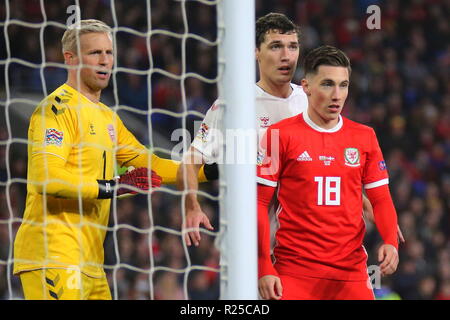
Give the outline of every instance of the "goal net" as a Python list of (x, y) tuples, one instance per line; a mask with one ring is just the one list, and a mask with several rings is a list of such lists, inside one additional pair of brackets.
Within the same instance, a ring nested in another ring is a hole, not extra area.
[[(67, 80), (67, 69), (61, 51), (61, 38), (68, 25), (80, 19), (99, 19), (112, 27), (115, 50), (114, 66), (109, 87), (102, 92), (101, 101), (117, 112), (128, 129), (145, 145), (161, 157), (181, 160), (182, 154), (190, 144), (207, 110), (219, 95), (221, 78), (219, 52), (225, 24), (221, 20), (221, 1), (203, 0), (156, 0), (138, 1), (122, 0), (100, 1), (47, 1), (43, 0), (7, 1), (0, 3), (0, 265), (0, 299), (23, 299), (19, 277), (12, 275), (14, 259), (13, 249), (15, 236), (23, 218), (27, 188), (27, 134), (30, 116), (40, 101)], [(105, 268), (113, 299), (220, 299), (220, 286), (229, 279), (221, 270), (227, 270), (227, 259), (221, 256), (220, 250), (225, 221), (218, 213), (224, 198), (224, 180), (201, 184), (199, 195), (203, 210), (208, 215), (215, 228), (212, 232), (202, 229), (202, 240), (198, 247), (188, 247), (183, 239), (186, 232), (182, 227), (184, 219), (183, 194), (173, 185), (164, 185), (150, 194), (112, 201), (105, 243)]]

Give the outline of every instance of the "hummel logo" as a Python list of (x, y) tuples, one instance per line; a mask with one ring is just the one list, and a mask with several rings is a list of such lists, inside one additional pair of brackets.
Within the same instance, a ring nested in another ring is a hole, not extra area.
[(312, 161), (312, 159), (309, 155), (307, 151), (304, 151), (297, 159), (297, 161)]

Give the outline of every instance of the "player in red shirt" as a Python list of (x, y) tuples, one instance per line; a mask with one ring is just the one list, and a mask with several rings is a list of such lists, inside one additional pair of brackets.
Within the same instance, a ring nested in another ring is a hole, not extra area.
[[(263, 299), (374, 299), (367, 269), (367, 254), (363, 246), (365, 227), (362, 215), (362, 193), (363, 187), (373, 207), (375, 223), (384, 242), (378, 252), (381, 275), (387, 275), (395, 272), (398, 262), (397, 216), (388, 187), (388, 172), (375, 133), (371, 128), (352, 121), (340, 115), (347, 96), (351, 69), (349, 59), (342, 51), (330, 46), (322, 46), (310, 52), (305, 59), (305, 77), (302, 81), (303, 88), (308, 97), (309, 108), (300, 115), (284, 120), (270, 127), (267, 132), (265, 161), (258, 169), (258, 186), (259, 290)], [(278, 212), (279, 228), (276, 234), (276, 245), (273, 252), (274, 264), (271, 260), (267, 209), (276, 189), (280, 206)]]

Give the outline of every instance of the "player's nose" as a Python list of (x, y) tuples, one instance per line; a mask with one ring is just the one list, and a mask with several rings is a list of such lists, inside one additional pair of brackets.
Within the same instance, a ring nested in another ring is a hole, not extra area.
[(281, 61), (286, 62), (290, 60), (289, 51), (287, 47), (283, 47), (281, 50), (280, 56), (281, 60)]
[(99, 56), (99, 64), (103, 66), (108, 65), (108, 64), (110, 61), (108, 53), (104, 52), (102, 52)]
[(337, 102), (337, 101), (341, 100), (342, 94), (343, 94), (340, 89), (339, 86), (335, 86), (332, 91), (332, 93), (331, 97), (333, 101), (333, 102)]

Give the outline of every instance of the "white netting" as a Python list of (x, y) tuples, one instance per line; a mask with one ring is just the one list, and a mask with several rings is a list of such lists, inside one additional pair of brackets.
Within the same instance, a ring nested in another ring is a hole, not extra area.
[[(0, 155), (0, 299), (22, 299), (19, 278), (12, 275), (14, 237), (22, 220), (26, 195), (27, 131), (29, 117), (40, 100), (65, 82), (67, 67), (63, 64), (60, 41), (70, 15), (81, 12), (81, 19), (92, 18), (102, 20), (112, 27), (116, 47), (115, 63), (110, 85), (102, 94), (102, 101), (116, 111), (129, 129), (142, 142), (162, 157), (169, 158), (181, 145), (188, 146), (195, 131), (194, 120), (201, 120), (207, 109), (216, 98), (219, 75), (217, 63), (217, 50), (220, 39), (218, 31), (220, 24), (217, 19), (217, 1), (200, 0), (194, 1), (158, 0), (136, 1), (125, 0), (97, 1), (6, 1), (0, 4), (0, 72), (1, 76)], [(202, 233), (203, 240), (198, 248), (188, 248), (183, 240), (181, 227), (184, 217), (181, 193), (173, 186), (165, 186), (147, 197), (143, 195), (112, 202), (110, 219), (105, 244), (105, 268), (114, 299), (216, 299), (219, 294), (219, 252), (214, 243), (219, 233), (218, 207), (219, 199), (217, 183), (207, 183), (200, 195), (204, 211), (210, 215), (216, 231)], [(172, 133), (181, 128), (183, 139)]]

